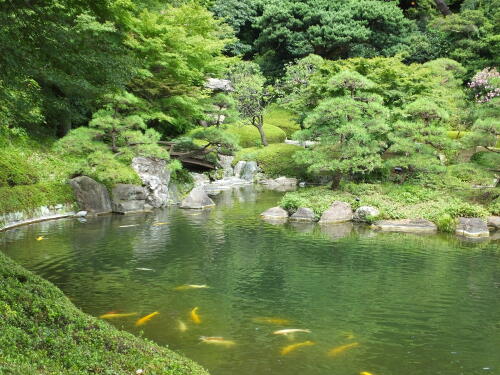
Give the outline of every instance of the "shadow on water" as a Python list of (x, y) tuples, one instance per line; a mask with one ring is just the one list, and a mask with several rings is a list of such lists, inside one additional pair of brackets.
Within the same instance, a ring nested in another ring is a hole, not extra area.
[[(147, 214), (90, 218), (85, 223), (72, 219), (40, 223), (1, 233), (0, 248), (24, 266), (55, 283), (83, 310), (96, 316), (109, 312), (138, 312), (137, 316), (111, 320), (112, 324), (178, 350), (204, 365), (215, 375), (248, 374), (354, 375), (366, 370), (376, 375), (493, 374), (500, 372), (500, 317), (500, 251), (498, 241), (466, 242), (452, 236), (376, 233), (363, 226), (348, 224), (322, 226), (308, 223), (266, 223), (258, 214), (277, 203), (282, 194), (246, 187), (222, 192), (213, 197), (218, 206), (209, 210), (183, 210), (173, 207)], [(220, 336), (235, 342), (234, 346), (201, 343), (199, 336)], [(310, 329), (310, 333), (297, 333), (292, 337), (272, 333), (283, 328)], [(135, 319), (155, 311), (161, 312), (142, 327), (134, 326)], [(279, 354), (284, 347), (311, 340), (315, 345), (299, 347), (286, 355)], [(174, 288), (188, 284), (205, 285), (210, 287), (180, 291)], [(190, 320), (190, 311), (197, 306), (201, 325)], [(265, 318), (281, 319), (290, 323), (268, 323)], [(46, 238), (42, 241), (35, 241), (40, 234)]]

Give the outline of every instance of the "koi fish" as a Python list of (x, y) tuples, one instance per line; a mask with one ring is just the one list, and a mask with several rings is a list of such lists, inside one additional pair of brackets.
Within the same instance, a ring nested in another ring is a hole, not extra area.
[(293, 351), (302, 347), (315, 345), (315, 342), (311, 341), (304, 341), (306, 342), (297, 343), (286, 346), (281, 349), (281, 355), (286, 355)]
[(344, 345), (336, 347), (332, 349), (328, 352), (328, 355), (334, 357), (340, 354), (349, 349), (355, 348), (355, 347), (359, 346), (359, 343), (358, 342), (354, 342), (354, 343)]
[(200, 324), (201, 322), (201, 318), (197, 313), (198, 307), (194, 307), (190, 312), (190, 317), (192, 321), (196, 324)]
[(159, 313), (160, 312), (156, 311), (139, 319), (135, 322), (135, 326), (141, 326), (145, 324), (155, 316), (159, 314)]
[(35, 239), (38, 241), (40, 241), (45, 239), (44, 236), (40, 236)]
[(181, 291), (193, 289), (198, 289), (209, 288), (207, 285), (203, 284), (204, 285), (193, 284), (190, 284), (186, 285), (182, 285), (174, 288), (174, 290)]
[(359, 374), (361, 375), (373, 375), (373, 374), (369, 372), (364, 371)]
[(355, 338), (355, 335), (351, 332), (342, 332), (342, 336), (349, 340), (351, 340)]
[(160, 226), (165, 225), (170, 223), (166, 222), (158, 222), (152, 225), (155, 226)]
[(211, 337), (201, 336), (200, 339), (203, 343), (212, 344), (214, 344), (228, 347), (233, 346), (237, 343), (231, 340), (227, 340), (222, 337)]
[(179, 331), (184, 332), (188, 330), (187, 324), (180, 320), (178, 320), (178, 327)]
[(286, 319), (269, 317), (256, 317), (258, 318), (253, 318), (253, 321), (257, 323), (262, 323), (278, 325), (288, 325), (292, 323), (290, 320)]
[(138, 226), (135, 224), (131, 225), (122, 225), (118, 227), (120, 228), (126, 228)]
[(99, 318), (104, 319), (111, 319), (128, 317), (137, 315), (137, 312), (127, 313), (119, 313), (109, 312), (111, 313), (106, 313), (100, 316), (99, 317)]
[(308, 329), (285, 329), (281, 330), (278, 330), (273, 332), (273, 334), (281, 335), (285, 335), (292, 334), (300, 332), (306, 333), (310, 333), (311, 331)]
[(153, 269), (147, 268), (136, 268), (136, 270), (145, 271), (154, 271)]

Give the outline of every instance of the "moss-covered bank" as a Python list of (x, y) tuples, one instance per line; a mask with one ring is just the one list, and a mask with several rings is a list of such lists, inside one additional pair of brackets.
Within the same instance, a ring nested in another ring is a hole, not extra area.
[(142, 368), (147, 375), (207, 375), (208, 373), (198, 365), (166, 348), (116, 329), (110, 325), (83, 313), (72, 304), (57, 287), (20, 266), (4, 255), (0, 253), (0, 374), (24, 375), (47, 374), (61, 375), (66, 374), (77, 375), (81, 374), (132, 375)]

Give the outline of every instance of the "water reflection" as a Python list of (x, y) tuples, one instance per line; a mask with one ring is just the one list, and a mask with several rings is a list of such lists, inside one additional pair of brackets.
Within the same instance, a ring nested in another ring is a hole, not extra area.
[[(271, 225), (260, 219), (259, 214), (279, 201), (280, 193), (262, 192), (244, 186), (234, 190), (223, 191), (215, 197), (217, 207), (205, 210), (181, 210), (175, 207), (148, 214), (91, 218), (84, 224), (74, 220), (47, 222), (19, 228), (0, 235), (0, 247), (11, 257), (55, 283), (81, 308), (97, 317), (112, 310), (123, 314), (134, 312), (138, 315), (109, 320), (112, 324), (178, 350), (208, 367), (213, 375), (240, 374), (288, 375), (359, 374), (362, 370), (378, 374), (477, 374), (498, 372), (500, 361), (498, 357), (500, 317), (498, 258), (500, 254), (498, 242), (466, 243), (452, 236), (423, 236), (398, 233), (376, 233), (363, 226), (348, 224), (326, 226), (310, 223), (292, 223)], [(287, 328), (310, 329), (310, 333), (290, 339), (272, 332)], [(316, 344), (303, 346), (281, 355), (283, 348), (310, 340)], [(264, 317), (294, 322), (283, 326), (260, 320)], [(135, 326), (136, 320), (158, 311), (156, 315), (141, 326)], [(209, 288), (175, 289), (188, 284), (205, 285)], [(191, 313), (195, 307), (202, 323), (194, 323)], [(213, 344), (220, 337), (235, 344)], [(332, 349), (353, 345), (337, 352), (328, 357)], [(212, 338), (211, 344), (200, 340), (200, 336)], [(35, 241), (41, 234), (47, 239)]]

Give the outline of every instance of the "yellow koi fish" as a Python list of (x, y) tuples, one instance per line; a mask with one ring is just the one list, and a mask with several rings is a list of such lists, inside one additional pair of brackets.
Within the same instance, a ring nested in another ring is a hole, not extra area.
[(233, 346), (237, 343), (231, 340), (227, 340), (222, 337), (211, 337), (201, 336), (200, 339), (203, 343), (219, 345), (228, 347)]
[(200, 324), (201, 322), (201, 318), (197, 313), (198, 307), (194, 307), (190, 312), (190, 317), (192, 321), (196, 324)]
[(145, 324), (155, 316), (159, 314), (159, 313), (160, 312), (156, 311), (139, 319), (135, 322), (135, 326), (141, 326)]
[(129, 317), (137, 315), (136, 311), (131, 313), (107, 313), (100, 316), (99, 317), (99, 318), (104, 319), (111, 319), (120, 318)]
[(278, 330), (273, 332), (273, 334), (282, 335), (286, 335), (297, 333), (299, 332), (308, 333), (312, 332), (308, 329), (284, 329), (282, 330)]
[(286, 355), (293, 351), (302, 347), (315, 345), (315, 342), (311, 341), (304, 341), (306, 342), (297, 343), (286, 346), (281, 349), (281, 355)]
[(153, 226), (160, 226), (170, 224), (167, 222), (156, 222), (158, 223), (154, 223)]
[(40, 241), (45, 239), (44, 236), (40, 236), (35, 239), (38, 241)]
[(332, 349), (328, 352), (328, 355), (334, 357), (344, 352), (345, 351), (359, 346), (359, 344), (358, 342), (354, 342), (354, 343), (344, 345), (336, 347)]
[(351, 340), (355, 338), (355, 335), (351, 332), (343, 332), (342, 334), (346, 339)]
[(180, 320), (178, 320), (178, 327), (179, 331), (184, 332), (188, 330), (187, 324)]
[(256, 317), (258, 318), (253, 318), (253, 321), (257, 323), (262, 323), (278, 325), (288, 325), (292, 323), (290, 320), (286, 319), (269, 317)]
[(186, 285), (182, 285), (174, 288), (174, 290), (179, 291), (181, 291), (193, 289), (200, 289), (209, 288), (207, 285), (203, 284), (202, 285), (196, 284), (188, 284)]
[(373, 374), (369, 372), (364, 371), (359, 374), (361, 375), (373, 375)]

